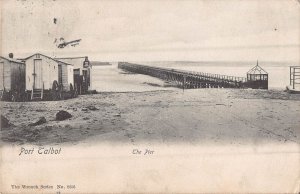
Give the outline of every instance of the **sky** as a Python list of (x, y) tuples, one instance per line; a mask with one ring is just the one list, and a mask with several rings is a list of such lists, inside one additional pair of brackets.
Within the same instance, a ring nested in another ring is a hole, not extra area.
[[(161, 61), (165, 60), (214, 61), (249, 61), (253, 60), (272, 61), (295, 61), (300, 63), (300, 2), (296, 0), (191, 0), (107, 0), (44, 0), (39, 1), (29, 0), (1, 0), (1, 56), (7, 56), (11, 51), (16, 58), (23, 57), (39, 52), (51, 56), (65, 57), (70, 56), (89, 56), (89, 60), (112, 61)], [(81, 39), (80, 45), (57, 48), (57, 41), (62, 37), (67, 41)]]

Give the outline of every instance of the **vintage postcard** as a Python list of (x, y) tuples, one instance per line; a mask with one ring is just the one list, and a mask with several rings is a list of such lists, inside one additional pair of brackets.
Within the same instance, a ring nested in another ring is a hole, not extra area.
[(60, 194), (137, 193), (300, 193), (300, 0), (294, 0), (80, 0), (1, 0), (0, 79), (0, 111), (1, 115), (0, 146), (0, 194), (42, 193)]

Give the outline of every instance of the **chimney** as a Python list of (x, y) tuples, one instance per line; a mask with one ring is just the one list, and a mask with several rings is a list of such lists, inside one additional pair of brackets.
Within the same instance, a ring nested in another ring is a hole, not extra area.
[(9, 53), (9, 58), (13, 59), (13, 53)]

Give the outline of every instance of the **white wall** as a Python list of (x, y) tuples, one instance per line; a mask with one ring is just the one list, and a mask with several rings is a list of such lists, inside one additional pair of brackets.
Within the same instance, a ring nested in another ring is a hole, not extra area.
[(72, 65), (68, 65), (67, 67), (68, 75), (68, 85), (72, 84), (73, 86), (74, 89), (74, 76), (73, 71), (74, 67)]
[(69, 91), (70, 89), (70, 84), (72, 84), (74, 88), (73, 71), (73, 66), (71, 65), (67, 65), (63, 63), (61, 63), (62, 67), (62, 80), (63, 88), (65, 91)]
[(58, 81), (58, 63), (52, 59), (41, 55), (36, 54), (29, 58), (25, 61), (26, 65), (26, 89), (28, 90), (32, 90), (33, 86), (34, 76), (33, 78), (34, 64), (34, 59), (41, 59), (42, 61), (42, 82), (44, 82), (44, 89), (51, 89), (54, 80)]
[(1, 84), (0, 89), (4, 89), (5, 88), (6, 90), (10, 90), (11, 88), (11, 81), (10, 77), (11, 73), (10, 66), (10, 62), (7, 60), (1, 58), (0, 61), (2, 64), (3, 62), (3, 72), (0, 72), (1, 74)]

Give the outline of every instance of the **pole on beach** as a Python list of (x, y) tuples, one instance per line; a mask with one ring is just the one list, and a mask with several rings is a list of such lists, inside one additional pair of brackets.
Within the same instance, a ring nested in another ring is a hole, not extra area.
[(183, 92), (184, 92), (186, 80), (186, 75), (183, 75)]
[(292, 67), (290, 67), (290, 85), (292, 85)]

